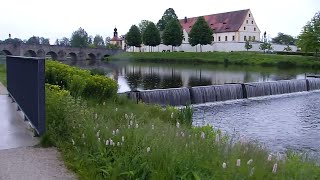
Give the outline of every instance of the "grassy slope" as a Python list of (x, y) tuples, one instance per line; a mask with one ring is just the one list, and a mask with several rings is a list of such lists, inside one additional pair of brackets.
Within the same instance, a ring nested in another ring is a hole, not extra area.
[(165, 62), (186, 63), (184, 62), (193, 63), (218, 63), (222, 64), (227, 60), (229, 64), (253, 65), (274, 66), (289, 66), (312, 67), (320, 67), (320, 61), (313, 57), (302, 56), (292, 55), (284, 55), (266, 54), (254, 52), (231, 52), (233, 53), (225, 52), (205, 52), (201, 53), (187, 52), (171, 52), (169, 53), (155, 52), (153, 53), (125, 53), (114, 56), (110, 58), (114, 60), (119, 59), (130, 59), (138, 61), (161, 62)]
[(6, 68), (4, 64), (0, 64), (0, 82), (4, 85), (6, 86)]

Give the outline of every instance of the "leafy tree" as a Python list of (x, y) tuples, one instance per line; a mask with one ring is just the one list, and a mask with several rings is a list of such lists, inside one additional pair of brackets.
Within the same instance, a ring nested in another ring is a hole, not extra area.
[(150, 23), (153, 23), (151, 21), (147, 20), (142, 20), (139, 24), (138, 26), (140, 30), (142, 37), (143, 37), (144, 32), (147, 27)]
[(166, 45), (172, 45), (172, 52), (173, 50), (173, 46), (179, 46), (182, 44), (183, 36), (183, 31), (181, 26), (178, 20), (176, 19), (172, 19), (167, 25), (165, 29), (164, 28), (163, 37), (163, 43)]
[(63, 46), (71, 46), (71, 44), (69, 38), (65, 37), (63, 37), (59, 42), (60, 45)]
[(284, 48), (284, 51), (292, 51), (291, 47), (288, 45), (286, 45), (288, 46)]
[(121, 47), (117, 44), (109, 44), (111, 43), (107, 44), (106, 48), (111, 49), (121, 49)]
[(317, 51), (319, 50), (320, 46), (320, 11), (316, 13), (310, 22), (309, 22), (304, 26), (302, 31), (300, 35), (298, 36), (298, 40), (297, 44), (302, 50), (306, 52), (315, 51), (317, 56)]
[(108, 35), (108, 37), (106, 37), (105, 41), (105, 45), (111, 44), (110, 43), (111, 39)]
[(89, 38), (87, 33), (84, 29), (80, 27), (78, 30), (73, 32), (71, 38), (70, 42), (72, 47), (88, 47), (89, 43)]
[(26, 44), (35, 45), (39, 45), (40, 43), (40, 38), (37, 36), (33, 36), (29, 38), (26, 42)]
[(213, 31), (203, 17), (199, 17), (196, 22), (193, 26), (189, 34), (189, 43), (193, 46), (200, 44), (200, 51), (202, 51), (202, 45), (212, 44), (212, 37)]
[(59, 39), (56, 39), (54, 45), (55, 45), (59, 46), (60, 44), (60, 43)]
[(245, 49), (248, 51), (250, 49), (252, 49), (252, 43), (251, 45), (250, 41), (246, 41), (245, 45)]
[(168, 23), (173, 19), (178, 19), (177, 14), (176, 16), (175, 12), (173, 8), (168, 8), (164, 13), (161, 19), (158, 21), (157, 26), (160, 31), (164, 31)]
[(7, 39), (6, 39), (2, 42), (5, 43), (9, 43), (7, 44), (11, 43), (10, 44), (18, 45), (23, 43), (23, 41), (21, 39), (17, 38), (11, 39), (13, 38), (9, 38)]
[[(142, 40), (140, 31), (136, 25), (132, 25), (130, 29), (129, 28), (129, 32), (126, 35), (126, 43), (130, 46), (137, 47), (141, 47)], [(134, 49), (133, 50), (134, 52)]]
[(40, 44), (45, 45), (50, 45), (50, 42), (48, 38), (41, 37), (39, 38)]
[(94, 38), (93, 43), (96, 47), (104, 47), (105, 45), (104, 41), (102, 36), (98, 35), (97, 34)]
[(264, 51), (264, 53), (267, 51), (271, 51), (273, 49), (271, 44), (269, 40), (268, 40), (266, 36), (266, 32), (264, 32), (264, 34), (262, 38), (263, 40), (261, 44), (260, 45), (259, 49)]
[(272, 38), (272, 43), (286, 45), (294, 45), (296, 40), (295, 38), (290, 35), (289, 35), (279, 32), (277, 36), (278, 37)]
[(161, 42), (160, 34), (159, 31), (156, 26), (153, 22), (150, 22), (146, 28), (143, 35), (143, 43), (146, 45), (154, 47), (155, 46), (159, 45)]

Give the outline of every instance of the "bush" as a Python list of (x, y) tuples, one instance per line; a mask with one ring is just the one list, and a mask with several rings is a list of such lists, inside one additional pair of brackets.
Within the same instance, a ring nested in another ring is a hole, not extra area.
[(70, 91), (72, 96), (78, 97), (81, 96), (87, 98), (96, 98), (102, 100), (114, 97), (116, 96), (118, 85), (117, 87), (117, 82), (107, 77), (99, 75), (90, 75), (93, 73), (88, 70), (82, 70), (54, 61), (46, 61), (46, 83), (62, 86), (61, 87)]

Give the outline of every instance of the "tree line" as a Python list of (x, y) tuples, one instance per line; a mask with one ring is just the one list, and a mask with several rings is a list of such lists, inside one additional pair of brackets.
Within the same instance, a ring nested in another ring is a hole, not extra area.
[[(122, 48), (118, 46), (110, 43), (111, 39), (110, 37), (106, 37), (105, 39), (100, 35), (96, 35), (95, 37), (91, 36), (89, 36), (87, 32), (82, 28), (80, 26), (80, 28), (72, 33), (71, 38), (64, 37), (60, 39), (56, 39), (54, 45), (70, 47), (75, 47), (96, 48), (104, 48), (115, 49), (119, 49)], [(18, 38), (9, 38), (2, 41), (0, 39), (0, 43), (9, 43), (18, 45), (19, 44), (40, 45), (50, 45), (50, 41), (49, 38), (40, 37), (36, 36), (33, 36), (26, 40), (22, 40)]]

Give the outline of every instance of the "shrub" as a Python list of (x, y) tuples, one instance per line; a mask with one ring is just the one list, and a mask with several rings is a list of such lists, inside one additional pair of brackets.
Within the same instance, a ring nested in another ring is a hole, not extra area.
[(107, 77), (99, 75), (91, 75), (92, 72), (88, 70), (83, 70), (73, 67), (54, 61), (46, 61), (46, 82), (51, 84), (58, 85), (70, 91), (72, 95), (76, 97), (81, 96), (87, 98), (96, 98), (102, 100), (114, 97), (116, 95), (118, 86), (117, 87), (117, 82)]

